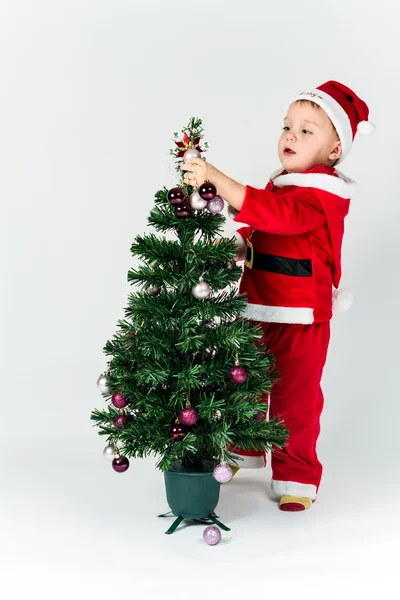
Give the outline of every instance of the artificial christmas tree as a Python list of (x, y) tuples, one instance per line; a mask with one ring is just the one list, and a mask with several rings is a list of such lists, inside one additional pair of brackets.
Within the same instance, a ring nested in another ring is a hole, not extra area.
[(274, 419), (266, 420), (266, 397), (273, 384), (273, 358), (261, 344), (262, 329), (240, 317), (246, 305), (246, 297), (237, 294), (236, 284), (241, 276), (241, 268), (234, 263), (237, 251), (235, 238), (215, 240), (222, 232), (225, 219), (221, 213), (224, 203), (211, 183), (205, 182), (198, 190), (184, 184), (180, 167), (183, 161), (199, 156), (207, 150), (209, 144), (199, 145), (203, 137), (202, 120), (193, 117), (183, 131), (182, 139), (175, 133), (175, 148), (169, 152), (174, 158), (179, 184), (170, 190), (164, 188), (155, 194), (155, 206), (150, 213), (148, 224), (158, 233), (175, 235), (174, 240), (156, 236), (155, 232), (137, 236), (131, 247), (132, 254), (142, 260), (141, 266), (128, 272), (128, 281), (137, 287), (129, 296), (124, 319), (118, 321), (118, 330), (103, 348), (109, 359), (107, 371), (99, 377), (97, 384), (107, 404), (106, 408), (93, 410), (91, 417), (108, 443), (103, 453), (117, 472), (127, 471), (129, 458), (141, 458), (153, 454), (158, 457), (157, 467), (164, 472), (167, 497), (171, 510), (178, 518), (168, 532), (172, 532), (183, 518), (210, 519), (217, 523), (214, 510), (218, 501), (220, 484), (228, 481), (233, 475), (228, 463), (235, 464), (235, 458), (228, 450), (233, 447), (270, 451), (273, 445), (281, 448), (289, 435), (283, 424)]

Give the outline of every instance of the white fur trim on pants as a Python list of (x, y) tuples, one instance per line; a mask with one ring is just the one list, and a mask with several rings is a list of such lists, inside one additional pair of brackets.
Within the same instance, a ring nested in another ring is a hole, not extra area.
[(242, 314), (243, 317), (249, 320), (278, 323), (299, 324), (312, 324), (314, 321), (313, 310), (312, 308), (294, 307), (284, 307), (253, 304), (248, 303)]
[(315, 500), (317, 496), (317, 489), (315, 485), (309, 484), (304, 484), (296, 482), (276, 480), (272, 479), (271, 484), (272, 491), (279, 496), (290, 495), (290, 496), (305, 497)]

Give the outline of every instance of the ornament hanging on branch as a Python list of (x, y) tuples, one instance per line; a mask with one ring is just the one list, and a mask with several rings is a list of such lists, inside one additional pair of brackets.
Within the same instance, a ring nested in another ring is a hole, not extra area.
[(215, 185), (210, 182), (204, 182), (199, 188), (199, 195), (204, 199), (208, 201), (208, 202), (216, 197), (216, 189)]
[(201, 210), (208, 206), (208, 201), (202, 198), (198, 192), (199, 191), (195, 191), (191, 194), (190, 199), (190, 205), (192, 209), (197, 210)]
[(112, 403), (115, 407), (120, 409), (124, 408), (128, 405), (129, 401), (119, 392), (115, 392), (112, 396)]
[(180, 204), (186, 201), (186, 197), (185, 192), (181, 187), (175, 187), (171, 189), (170, 189), (168, 193), (168, 200), (170, 204), (175, 205)]
[(128, 416), (123, 412), (121, 412), (121, 413), (115, 416), (113, 420), (113, 421), (117, 428), (121, 428), (125, 426), (129, 421)]
[(171, 429), (170, 433), (170, 437), (175, 441), (181, 441), (185, 436), (187, 432), (184, 426), (180, 424), (178, 417)]
[(236, 355), (235, 366), (231, 368), (230, 373), (229, 373), (231, 381), (236, 384), (240, 384), (244, 383), (247, 379), (247, 373), (246, 369), (239, 364), (238, 353), (236, 353)]
[(224, 459), (214, 468), (213, 475), (216, 480), (217, 481), (222, 484), (229, 482), (233, 478), (233, 473), (231, 468)]
[(117, 472), (125, 472), (129, 467), (129, 461), (127, 457), (121, 455), (118, 447), (117, 446), (115, 441), (111, 442), (111, 440), (105, 448), (104, 447), (103, 454), (104, 458), (108, 461), (112, 461), (112, 468)]
[(115, 457), (114, 450), (114, 446), (110, 443), (104, 448), (103, 453), (103, 457), (108, 461), (112, 461)]
[[(110, 461), (111, 461), (118, 456), (119, 456), (121, 448), (121, 443), (120, 441), (112, 440), (110, 440), (107, 445), (104, 449), (103, 452), (103, 456), (105, 460)], [(120, 446), (118, 448), (117, 444), (117, 442)]]
[(174, 209), (175, 216), (182, 217), (188, 217), (190, 214), (191, 210), (190, 206), (187, 202), (183, 202), (179, 204), (175, 204)]
[(224, 206), (224, 200), (218, 195), (216, 195), (216, 196), (208, 201), (207, 208), (208, 211), (213, 214), (217, 214), (221, 212), (223, 210)]
[(104, 373), (100, 375), (97, 381), (97, 387), (101, 393), (110, 393), (110, 389), (108, 383), (108, 378), (110, 370), (110, 363), (108, 363), (107, 369), (106, 373)]
[(211, 288), (208, 283), (206, 283), (201, 277), (199, 283), (193, 286), (192, 288), (192, 292), (194, 297), (200, 300), (205, 299), (211, 294)]
[(263, 411), (258, 409), (256, 415), (255, 413), (254, 419), (257, 421), (261, 421), (266, 420), (266, 412)]
[(222, 416), (222, 412), (218, 409), (217, 409), (214, 411), (213, 420), (220, 420)]
[(179, 416), (179, 420), (181, 424), (187, 426), (191, 427), (191, 426), (195, 425), (198, 419), (198, 414), (195, 408), (191, 407), (189, 399), (189, 392), (188, 397), (186, 401), (186, 408), (182, 409)]
[(112, 462), (112, 466), (114, 470), (115, 471), (120, 473), (125, 472), (129, 467), (129, 463), (130, 465), (128, 458), (124, 456), (117, 456)]
[(144, 286), (144, 291), (149, 295), (154, 297), (159, 295), (161, 292), (161, 288), (155, 285), (149, 283)]

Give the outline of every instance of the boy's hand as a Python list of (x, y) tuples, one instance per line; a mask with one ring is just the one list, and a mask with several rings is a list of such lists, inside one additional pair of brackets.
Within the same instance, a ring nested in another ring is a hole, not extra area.
[(210, 164), (203, 160), (199, 158), (195, 159), (191, 159), (187, 162), (180, 166), (182, 171), (187, 171), (184, 176), (184, 182), (188, 185), (198, 188), (206, 181), (208, 181), (213, 168)]

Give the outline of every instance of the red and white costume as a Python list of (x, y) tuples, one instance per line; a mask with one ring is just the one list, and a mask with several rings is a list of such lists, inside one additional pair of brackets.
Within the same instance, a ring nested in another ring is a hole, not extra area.
[[(281, 378), (273, 387), (269, 399), (269, 415), (283, 420), (290, 433), (288, 442), (283, 450), (276, 449), (271, 455), (273, 491), (279, 495), (304, 496), (315, 500), (323, 471), (316, 452), (323, 401), (320, 383), (328, 349), (332, 311), (332, 290), (338, 287), (341, 277), (341, 249), (345, 220), (355, 184), (332, 167), (318, 166), (301, 173), (288, 173), (282, 170), (272, 176), (265, 189), (257, 189), (247, 185), (244, 203), (234, 221), (248, 224), (236, 232), (239, 244), (238, 259), (246, 259), (239, 292), (247, 295), (248, 303), (244, 315), (248, 319), (260, 322), (264, 332), (263, 342), (273, 355)], [(310, 99), (323, 109), (334, 125), (342, 146), (342, 153), (338, 165), (350, 151), (356, 132), (371, 133), (375, 126), (368, 121), (369, 109), (365, 102), (349, 88), (336, 81), (328, 81), (314, 90), (302, 92), (291, 101)], [(234, 453), (244, 457), (237, 465), (248, 467), (265, 466), (265, 454), (253, 451), (245, 452), (231, 447)]]
[[(239, 292), (247, 295), (248, 302), (244, 315), (247, 319), (260, 322), (264, 331), (263, 342), (273, 355), (280, 378), (273, 388), (269, 401), (269, 415), (281, 418), (290, 432), (289, 444), (282, 450), (275, 449), (271, 456), (273, 476), (272, 489), (280, 495), (306, 496), (315, 499), (322, 474), (322, 467), (317, 457), (316, 449), (323, 398), (320, 382), (329, 344), (329, 328), (332, 315), (332, 286), (338, 287), (341, 276), (341, 247), (344, 229), (344, 220), (349, 210), (350, 199), (356, 185), (332, 167), (318, 166), (306, 172), (288, 174), (282, 170), (272, 176), (265, 189), (256, 189), (247, 185), (243, 206), (234, 221), (249, 224), (236, 232), (239, 247), (238, 259), (246, 259)], [(245, 452), (235, 449), (235, 453), (245, 460), (238, 462), (239, 466), (254, 467), (265, 466), (265, 453), (255, 451)]]

